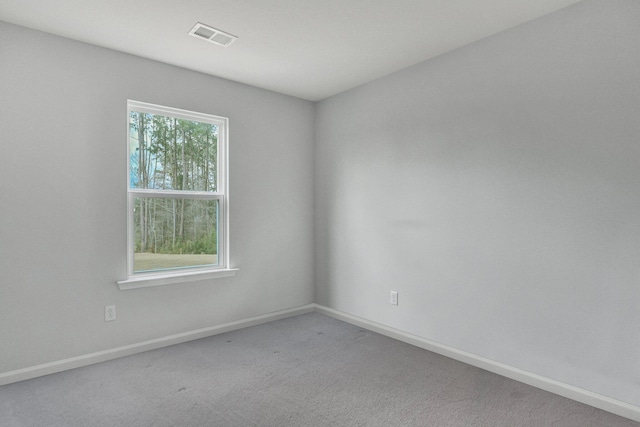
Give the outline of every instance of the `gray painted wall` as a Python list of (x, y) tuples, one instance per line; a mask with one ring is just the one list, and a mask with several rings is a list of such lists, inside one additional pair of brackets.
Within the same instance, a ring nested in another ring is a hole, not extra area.
[[(313, 134), (314, 104), (308, 102), (0, 22), (0, 373), (246, 318), (313, 302)], [(237, 276), (232, 278), (119, 292), (115, 281), (126, 278), (126, 151), (127, 98), (229, 117), (230, 123), (231, 266), (241, 268)], [(117, 321), (104, 323), (104, 305), (117, 305)]]
[[(640, 309), (640, 25), (640, 3), (636, 0), (590, 0), (320, 102), (316, 108), (316, 302), (506, 364), (640, 406)], [(399, 291), (399, 306), (389, 305), (389, 290)]]

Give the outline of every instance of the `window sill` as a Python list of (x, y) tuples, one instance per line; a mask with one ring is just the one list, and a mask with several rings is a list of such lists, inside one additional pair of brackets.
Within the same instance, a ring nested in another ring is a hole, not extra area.
[(120, 290), (128, 290), (155, 286), (159, 286), (182, 283), (204, 280), (235, 276), (238, 269), (229, 268), (231, 269), (225, 269), (202, 271), (198, 271), (174, 273), (147, 275), (141, 275), (117, 282)]

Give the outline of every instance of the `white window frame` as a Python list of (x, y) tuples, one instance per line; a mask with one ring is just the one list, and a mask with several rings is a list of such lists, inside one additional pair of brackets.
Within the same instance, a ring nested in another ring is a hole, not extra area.
[[(127, 104), (127, 217), (127, 279), (117, 282), (120, 289), (124, 290), (163, 285), (234, 276), (237, 270), (229, 267), (229, 209), (228, 160), (228, 143), (229, 127), (228, 118), (136, 101), (128, 99)], [(131, 136), (130, 116), (132, 111), (147, 113), (212, 124), (218, 126), (217, 166), (216, 192), (142, 189), (131, 188), (130, 183), (131, 166), (129, 157)], [(217, 256), (218, 264), (214, 266), (201, 266), (178, 269), (134, 273), (134, 216), (133, 207), (135, 197), (167, 197), (176, 198), (218, 200), (218, 252)]]

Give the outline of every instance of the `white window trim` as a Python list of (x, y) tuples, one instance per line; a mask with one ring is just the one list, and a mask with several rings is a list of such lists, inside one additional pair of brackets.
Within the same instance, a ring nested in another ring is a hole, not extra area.
[[(229, 267), (229, 193), (228, 170), (228, 147), (229, 129), (228, 118), (130, 100), (127, 103), (127, 213), (127, 280), (116, 281), (120, 290), (125, 290), (189, 282), (235, 276), (238, 269)], [(130, 166), (129, 161), (130, 145), (130, 127), (129, 123), (131, 111), (135, 111), (203, 122), (218, 125), (218, 174), (216, 184), (216, 192), (210, 193), (189, 191), (178, 194), (170, 191), (171, 197), (206, 198), (212, 198), (218, 200), (219, 212), (218, 222), (219, 226), (218, 237), (218, 265), (152, 272), (138, 273), (133, 273), (133, 248), (132, 241), (134, 233), (134, 223), (132, 206), (134, 197), (138, 196), (151, 197), (162, 197), (169, 194), (164, 190), (134, 189), (130, 188)]]
[(148, 287), (168, 285), (228, 277), (234, 277), (239, 269), (235, 268), (227, 268), (209, 269), (204, 271), (193, 268), (183, 272), (177, 273), (174, 272), (170, 273), (147, 275), (139, 274), (132, 278), (117, 282), (120, 290), (128, 290)]

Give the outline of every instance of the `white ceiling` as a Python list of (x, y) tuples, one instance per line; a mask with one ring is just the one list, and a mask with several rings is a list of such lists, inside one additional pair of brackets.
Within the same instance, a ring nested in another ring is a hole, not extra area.
[[(560, 9), (581, 0), (181, 0), (0, 0), (0, 20), (79, 40), (309, 100), (319, 100)], [(231, 46), (224, 48), (190, 36), (188, 32), (197, 21), (240, 37)]]

